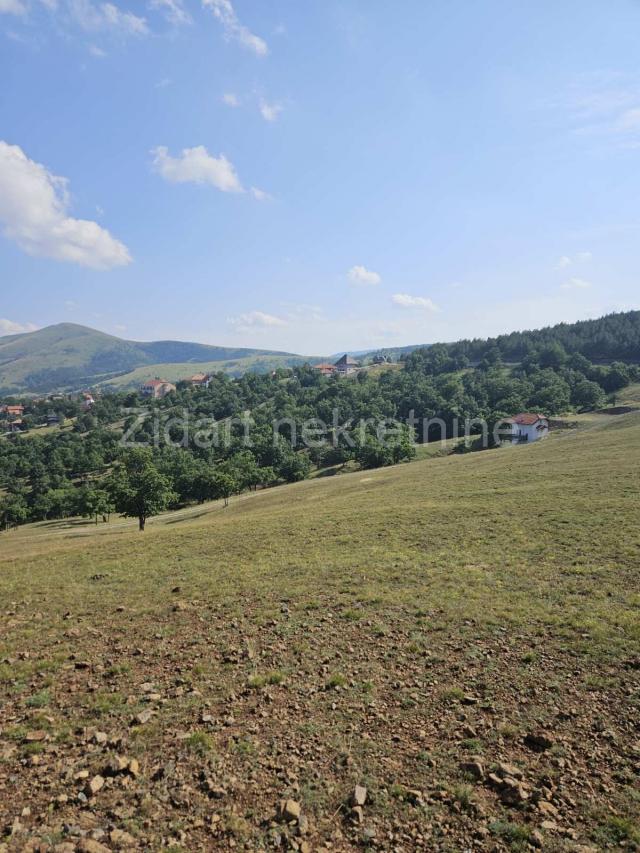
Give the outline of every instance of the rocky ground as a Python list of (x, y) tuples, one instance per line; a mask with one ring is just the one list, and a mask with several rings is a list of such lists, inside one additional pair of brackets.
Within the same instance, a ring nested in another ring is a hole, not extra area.
[(33, 622), (32, 642), (2, 662), (2, 707), (0, 713), (0, 825), (6, 834), (1, 851), (215, 850), (388, 851), (437, 850), (639, 850), (634, 804), (640, 811), (640, 659), (600, 662), (529, 624), (526, 634), (465, 622), (453, 633), (438, 613), (403, 607), (372, 618), (367, 607), (348, 609), (282, 600), (274, 618), (260, 619), (260, 603), (245, 598), (232, 613), (186, 597), (187, 590), (173, 587), (162, 610), (141, 615), (119, 605), (113, 612), (65, 612), (56, 628), (37, 634), (42, 615), (17, 602), (4, 611), (4, 632)]

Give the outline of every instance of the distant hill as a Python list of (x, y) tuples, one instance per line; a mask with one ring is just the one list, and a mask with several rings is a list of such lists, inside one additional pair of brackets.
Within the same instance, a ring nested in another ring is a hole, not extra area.
[[(204, 365), (210, 370), (221, 370), (238, 376), (247, 370), (264, 371), (279, 366), (289, 366), (315, 360), (289, 353), (259, 349), (222, 347), (178, 341), (137, 342), (125, 340), (78, 324), (62, 323), (33, 332), (0, 338), (0, 395), (27, 393), (44, 393), (56, 390), (73, 390), (86, 386), (109, 383), (122, 387), (162, 373), (164, 365), (179, 365), (185, 370), (180, 376), (196, 371)], [(181, 378), (167, 368), (168, 378)], [(129, 382), (118, 379), (134, 372)], [(139, 369), (149, 367), (147, 376)]]

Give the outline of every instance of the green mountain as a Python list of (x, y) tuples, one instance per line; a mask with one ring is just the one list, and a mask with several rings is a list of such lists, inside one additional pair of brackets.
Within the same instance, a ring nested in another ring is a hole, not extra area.
[(164, 365), (180, 365), (186, 372), (176, 376), (176, 369), (167, 369), (169, 379), (195, 372), (204, 364), (210, 370), (223, 370), (234, 375), (240, 375), (248, 370), (261, 371), (302, 363), (308, 359), (298, 355), (261, 349), (221, 347), (177, 341), (138, 342), (125, 340), (87, 327), (71, 323), (60, 323), (37, 331), (0, 338), (0, 394), (43, 393), (58, 390), (71, 390), (99, 384), (112, 384), (121, 387), (163, 373)]

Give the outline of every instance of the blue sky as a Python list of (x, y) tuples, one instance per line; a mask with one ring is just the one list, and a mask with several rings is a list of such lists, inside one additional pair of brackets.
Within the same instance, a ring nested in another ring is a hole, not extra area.
[(640, 176), (640, 3), (635, 0), (540, 0), (531, 4), (504, 0), (269, 0), (0, 0), (0, 332), (7, 333), (69, 320), (135, 339), (176, 338), (317, 354), (492, 334), (640, 307), (638, 267)]

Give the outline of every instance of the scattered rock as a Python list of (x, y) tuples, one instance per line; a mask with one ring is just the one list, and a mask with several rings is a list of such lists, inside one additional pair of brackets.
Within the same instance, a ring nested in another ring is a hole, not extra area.
[(86, 796), (90, 798), (94, 796), (101, 790), (105, 783), (104, 777), (100, 775), (97, 775), (90, 779), (85, 787), (84, 791)]
[(293, 821), (297, 821), (301, 815), (301, 806), (297, 801), (290, 799), (281, 801), (279, 810), (281, 818), (288, 822)]
[(461, 762), (460, 769), (464, 772), (469, 774), (475, 781), (482, 781), (485, 777), (485, 772), (484, 767), (480, 760), (474, 758), (468, 761)]
[(553, 738), (547, 733), (543, 731), (535, 731), (527, 734), (524, 738), (524, 745), (536, 752), (542, 752), (551, 748), (554, 742)]
[(356, 807), (360, 807), (365, 805), (367, 798), (367, 788), (360, 785), (356, 785), (352, 794), (350, 802), (352, 806)]

